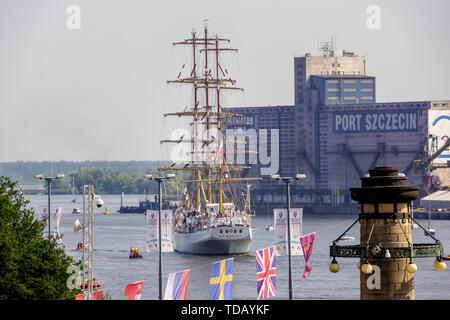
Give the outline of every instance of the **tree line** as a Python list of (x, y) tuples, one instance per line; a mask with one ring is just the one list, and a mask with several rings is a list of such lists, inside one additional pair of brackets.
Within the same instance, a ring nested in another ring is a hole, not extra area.
[[(156, 169), (147, 169), (144, 174), (135, 174), (131, 175), (124, 172), (109, 170), (103, 168), (99, 169), (92, 169), (82, 168), (75, 172), (71, 172), (65, 179), (52, 181), (52, 194), (70, 194), (72, 191), (72, 180), (76, 194), (82, 194), (84, 185), (94, 185), (96, 193), (101, 194), (118, 194), (122, 193), (129, 194), (146, 194), (144, 193), (154, 194), (158, 194), (158, 184), (154, 181), (143, 178), (145, 174), (151, 174), (154, 176), (158, 176), (162, 174)], [(175, 197), (183, 191), (185, 176), (181, 173), (176, 175), (175, 179), (166, 181), (162, 186), (163, 192), (171, 198)]]

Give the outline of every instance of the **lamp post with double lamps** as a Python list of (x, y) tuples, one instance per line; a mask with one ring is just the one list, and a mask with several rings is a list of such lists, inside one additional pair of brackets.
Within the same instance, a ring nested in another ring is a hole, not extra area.
[(161, 236), (161, 214), (162, 204), (161, 197), (162, 191), (161, 186), (161, 182), (165, 180), (171, 179), (175, 177), (175, 174), (168, 174), (164, 177), (152, 177), (154, 176), (149, 174), (144, 176), (144, 178), (150, 180), (154, 180), (158, 182), (158, 198), (159, 204), (158, 209), (159, 213), (158, 222), (158, 232), (159, 260), (159, 300), (162, 300), (162, 257)]
[(50, 241), (51, 228), (50, 223), (51, 203), (50, 198), (51, 200), (51, 183), (53, 180), (57, 180), (62, 179), (65, 177), (64, 174), (58, 174), (54, 177), (44, 177), (43, 175), (39, 174), (40, 175), (35, 175), (35, 179), (44, 180), (47, 182), (48, 196), (48, 238)]
[[(295, 179), (292, 177), (282, 177), (281, 178), (279, 174), (271, 175), (271, 179), (276, 180), (280, 180), (286, 183), (286, 195), (287, 199), (286, 203), (287, 211), (287, 222), (288, 254), (288, 259), (289, 281), (288, 279), (289, 287), (289, 300), (293, 300), (293, 293), (292, 274), (291, 251), (291, 241), (290, 218), (290, 184)], [(305, 179), (307, 175), (303, 174), (296, 174), (295, 180)]]

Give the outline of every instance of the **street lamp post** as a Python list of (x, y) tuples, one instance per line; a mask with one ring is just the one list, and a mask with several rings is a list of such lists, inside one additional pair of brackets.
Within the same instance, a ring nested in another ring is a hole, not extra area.
[[(271, 176), (271, 179), (276, 180), (280, 180), (286, 183), (286, 196), (287, 218), (287, 222), (288, 254), (288, 274), (289, 296), (289, 300), (293, 300), (293, 287), (292, 274), (291, 251), (291, 239), (290, 216), (290, 184), (295, 179), (291, 177), (281, 177), (277, 174)], [(307, 177), (303, 174), (296, 174), (295, 180), (304, 179)]]
[(51, 229), (50, 222), (51, 221), (50, 217), (51, 211), (51, 200), (50, 202), (51, 194), (51, 182), (56, 179), (57, 180), (62, 179), (65, 177), (64, 174), (58, 174), (54, 177), (43, 177), (43, 175), (35, 175), (35, 179), (39, 179), (40, 180), (44, 179), (47, 183), (48, 195), (48, 239), (50, 240)]
[(158, 236), (159, 256), (159, 300), (162, 300), (162, 256), (161, 235), (161, 210), (162, 206), (161, 195), (162, 194), (161, 183), (163, 180), (170, 179), (175, 177), (175, 174), (168, 174), (164, 177), (154, 177), (151, 175), (145, 175), (145, 179), (154, 180), (158, 182), (158, 198), (159, 204), (158, 209), (159, 213), (158, 222)]

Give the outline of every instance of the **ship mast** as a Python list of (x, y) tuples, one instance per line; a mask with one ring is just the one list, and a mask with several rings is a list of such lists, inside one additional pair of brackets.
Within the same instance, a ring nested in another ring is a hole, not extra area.
[[(201, 195), (206, 203), (213, 203), (212, 183), (218, 182), (218, 200), (219, 210), (223, 210), (223, 184), (227, 182), (250, 180), (263, 180), (259, 178), (238, 178), (224, 177), (224, 169), (236, 171), (249, 168), (248, 166), (228, 165), (225, 161), (226, 138), (222, 131), (226, 125), (251, 125), (248, 123), (225, 120), (234, 117), (240, 120), (240, 116), (233, 112), (222, 112), (220, 93), (222, 89), (244, 90), (234, 86), (236, 82), (228, 76), (228, 71), (220, 66), (219, 51), (238, 51), (234, 49), (221, 47), (221, 43), (231, 41), (217, 36), (209, 38), (207, 25), (205, 23), (204, 32), (204, 38), (196, 38), (196, 31), (192, 30), (192, 37), (181, 42), (172, 43), (175, 45), (192, 45), (193, 59), (193, 66), (190, 77), (180, 78), (182, 72), (179, 73), (176, 80), (167, 81), (168, 84), (172, 83), (187, 84), (193, 85), (194, 91), (194, 106), (189, 110), (164, 114), (164, 116), (185, 116), (193, 118), (192, 127), (192, 137), (187, 139), (180, 138), (176, 140), (161, 140), (160, 143), (191, 143), (191, 156), (189, 162), (181, 167), (174, 164), (166, 168), (157, 168), (162, 171), (171, 170), (189, 170), (194, 172), (194, 179), (189, 180), (184, 183), (195, 183), (196, 205), (197, 210), (201, 209), (202, 202)], [(200, 77), (197, 76), (197, 50), (205, 55), (203, 70)], [(215, 79), (212, 75), (208, 59), (208, 54), (211, 50), (215, 52)], [(212, 111), (213, 104), (210, 99), (210, 89), (215, 90), (217, 108), (216, 112)], [(204, 106), (199, 106), (198, 89), (205, 88)], [(216, 138), (211, 133), (211, 125), (216, 127)], [(203, 181), (208, 184), (207, 195), (203, 187)], [(219, 144), (217, 150), (211, 149), (215, 144)], [(206, 128), (206, 136), (199, 136)], [(201, 154), (205, 155), (202, 160), (198, 159)], [(211, 123), (211, 117), (217, 120)], [(206, 150), (201, 150), (206, 146)]]

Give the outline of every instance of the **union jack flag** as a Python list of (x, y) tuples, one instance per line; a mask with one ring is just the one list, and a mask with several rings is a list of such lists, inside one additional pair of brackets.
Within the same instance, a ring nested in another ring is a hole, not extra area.
[(266, 299), (272, 296), (276, 296), (276, 253), (275, 246), (274, 246), (256, 251), (257, 283), (257, 300)]

